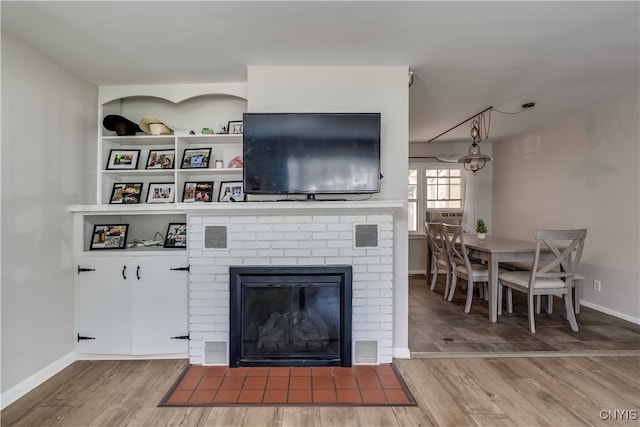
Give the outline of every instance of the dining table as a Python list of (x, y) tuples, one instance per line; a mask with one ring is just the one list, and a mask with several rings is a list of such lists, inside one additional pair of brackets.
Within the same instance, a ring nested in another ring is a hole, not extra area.
[(518, 262), (527, 261), (532, 262), (536, 251), (537, 243), (535, 240), (521, 240), (488, 235), (485, 239), (481, 240), (476, 235), (470, 234), (464, 234), (464, 242), (470, 257), (480, 259), (487, 262), (488, 271), (489, 305), (489, 320), (497, 323), (498, 305), (502, 302), (498, 300), (498, 282), (499, 264), (506, 262)]

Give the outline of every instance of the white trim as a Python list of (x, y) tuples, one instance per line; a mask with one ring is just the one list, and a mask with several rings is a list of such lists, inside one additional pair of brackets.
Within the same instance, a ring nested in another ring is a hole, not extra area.
[(631, 316), (627, 314), (602, 306), (584, 300), (580, 300), (581, 305), (604, 313), (627, 321), (640, 325), (640, 318)]
[(403, 359), (410, 359), (411, 357), (411, 353), (409, 348), (407, 347), (393, 347), (393, 356), (394, 358)]
[(4, 409), (9, 405), (53, 376), (71, 364), (76, 360), (75, 352), (71, 352), (36, 373), (0, 395), (0, 409)]

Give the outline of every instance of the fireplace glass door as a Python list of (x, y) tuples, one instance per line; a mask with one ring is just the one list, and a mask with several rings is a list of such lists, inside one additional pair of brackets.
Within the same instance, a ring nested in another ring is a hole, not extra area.
[(314, 283), (294, 284), (280, 283), (275, 285), (255, 284), (245, 286), (242, 293), (242, 354), (244, 359), (297, 359), (301, 358), (332, 359), (339, 359), (340, 325), (340, 284)]

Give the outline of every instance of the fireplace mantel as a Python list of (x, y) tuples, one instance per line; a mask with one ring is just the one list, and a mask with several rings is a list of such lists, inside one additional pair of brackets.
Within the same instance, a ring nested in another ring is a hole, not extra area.
[(279, 215), (283, 214), (294, 215), (323, 214), (393, 213), (403, 207), (405, 202), (401, 200), (350, 201), (306, 200), (299, 201), (281, 201), (277, 202), (271, 201), (260, 202), (214, 203), (205, 204), (181, 203), (177, 204), (178, 210), (183, 210), (190, 214), (215, 215), (254, 215), (258, 213), (262, 215)]

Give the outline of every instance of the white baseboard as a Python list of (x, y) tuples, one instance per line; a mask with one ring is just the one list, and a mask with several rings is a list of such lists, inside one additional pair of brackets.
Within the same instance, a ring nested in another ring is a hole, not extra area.
[(76, 360), (75, 352), (71, 352), (49, 365), (0, 395), (0, 409), (4, 409), (9, 405), (42, 383), (68, 366)]
[(411, 270), (407, 273), (410, 275), (425, 275), (425, 270), (423, 269), (421, 270)]
[(581, 305), (604, 313), (613, 316), (636, 324), (640, 324), (640, 318), (631, 316), (621, 312), (586, 301), (580, 300)]
[(410, 359), (411, 357), (411, 353), (408, 347), (404, 348), (393, 347), (393, 356), (394, 358), (403, 359)]

